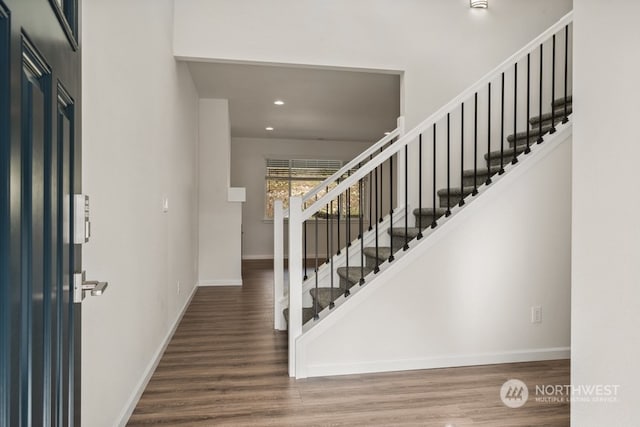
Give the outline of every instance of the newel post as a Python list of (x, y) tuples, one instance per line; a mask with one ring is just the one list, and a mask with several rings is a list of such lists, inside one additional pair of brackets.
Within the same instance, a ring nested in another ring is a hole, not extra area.
[[(399, 150), (396, 157), (397, 161), (397, 165), (396, 170), (397, 170), (396, 179), (397, 184), (396, 201), (396, 206), (400, 207), (405, 205), (405, 157), (404, 150)], [(403, 138), (406, 133), (405, 124), (405, 116), (400, 116), (397, 120), (397, 129), (399, 130), (399, 134), (398, 139)]]
[(284, 296), (284, 213), (282, 201), (276, 200), (274, 206), (274, 256), (273, 260), (274, 274), (274, 328), (277, 330), (286, 330), (286, 324), (283, 313), (282, 300)]
[(296, 340), (302, 333), (302, 283), (303, 279), (302, 256), (302, 197), (291, 197), (289, 211), (289, 254), (288, 258), (289, 274), (289, 323), (288, 327), (289, 333), (289, 376), (295, 376), (296, 356)]

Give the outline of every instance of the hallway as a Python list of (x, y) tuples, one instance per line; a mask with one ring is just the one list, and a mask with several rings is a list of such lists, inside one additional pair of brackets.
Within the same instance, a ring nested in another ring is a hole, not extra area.
[[(569, 384), (569, 360), (345, 376), (299, 380), (289, 379), (287, 372), (287, 334), (272, 330), (272, 261), (244, 261), (243, 266), (244, 287), (210, 287), (198, 289), (187, 311), (129, 422), (129, 426), (151, 425), (240, 426), (406, 425), (439, 426), (498, 425), (519, 426), (530, 425), (569, 426), (569, 404), (535, 403), (535, 385)], [(511, 409), (502, 404), (499, 394), (501, 385), (510, 378), (519, 378), (529, 385), (530, 399), (523, 408)]]

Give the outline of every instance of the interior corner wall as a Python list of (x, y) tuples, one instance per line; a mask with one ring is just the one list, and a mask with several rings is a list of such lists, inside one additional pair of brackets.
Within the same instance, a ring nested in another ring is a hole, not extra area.
[(640, 58), (638, 54), (640, 3), (626, 0), (575, 0), (574, 51), (574, 131), (573, 172), (572, 349), (572, 385), (607, 385), (620, 386), (613, 402), (582, 402), (575, 399), (571, 404), (572, 426), (629, 426), (638, 424), (640, 393), (638, 382), (640, 378), (638, 328), (640, 324), (640, 265), (639, 261), (640, 247), (640, 201), (634, 188), (639, 176), (637, 161), (640, 156), (637, 126), (640, 109), (636, 94), (640, 91)]
[(419, 1), (371, 0), (281, 0), (274, 2), (255, 0), (181, 0), (175, 3), (174, 38), (174, 52), (177, 57), (202, 60), (250, 61), (311, 66), (404, 71), (402, 112), (406, 117), (409, 130), (542, 32), (572, 9), (572, 0), (491, 0), (488, 10), (469, 9), (469, 0), (425, 0)]
[(200, 99), (199, 104), (199, 219), (199, 243), (198, 282), (199, 286), (216, 285), (242, 285), (241, 264), (242, 202), (228, 202), (228, 190), (230, 186), (231, 152), (230, 121), (228, 99)]
[[(84, 0), (82, 9), (83, 125), (83, 189), (91, 197), (92, 240), (83, 246), (83, 267), (87, 272), (87, 278), (110, 282), (106, 292), (101, 297), (86, 297), (82, 307), (82, 426), (111, 427), (126, 421), (172, 330), (195, 287), (197, 246), (197, 94), (187, 66), (176, 62), (172, 54), (173, 0), (104, 1), (100, 0)], [(169, 212), (163, 213), (164, 197), (169, 199)]]
[[(245, 187), (247, 196), (242, 215), (243, 233), (242, 256), (247, 259), (268, 259), (273, 257), (273, 221), (265, 220), (265, 189), (266, 159), (321, 159), (349, 161), (370, 146), (371, 142), (341, 141), (299, 140), (268, 138), (233, 138), (231, 146), (231, 181), (233, 187)], [(318, 241), (319, 252), (326, 257), (326, 228), (323, 220)], [(313, 236), (309, 236), (308, 248), (314, 248)], [(285, 237), (285, 248), (287, 240)]]

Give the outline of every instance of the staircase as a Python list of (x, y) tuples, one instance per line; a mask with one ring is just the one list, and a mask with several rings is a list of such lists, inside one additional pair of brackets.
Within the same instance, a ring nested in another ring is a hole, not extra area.
[[(573, 17), (569, 14), (470, 88), (409, 132), (404, 132), (404, 120), (399, 118), (399, 127), (304, 197), (291, 199), (289, 212), (283, 211), (281, 204), (276, 203), (275, 228), (274, 286), (276, 298), (274, 317), (276, 329), (283, 329), (286, 321), (289, 331), (290, 373), (295, 376), (296, 339), (321, 322), (350, 298), (356, 298), (357, 291), (384, 274), (389, 265), (427, 239), (442, 221), (460, 212), (466, 204), (477, 198), (499, 178), (522, 162), (542, 144), (551, 144), (559, 126), (566, 126), (572, 113), (570, 33)], [(289, 217), (289, 264), (290, 280), (288, 291), (284, 278), (283, 219)], [(327, 256), (321, 258), (319, 241), (325, 230)], [(317, 197), (323, 189), (327, 194)], [(351, 201), (355, 192), (357, 201)]]
[[(391, 255), (402, 251), (407, 244), (417, 238), (420, 233), (430, 228), (432, 223), (445, 216), (448, 210), (472, 195), (476, 189), (490, 178), (500, 173), (501, 164), (512, 162), (514, 157), (520, 161), (527, 149), (527, 132), (512, 134), (507, 137), (509, 149), (494, 151), (483, 156), (487, 167), (478, 170), (470, 169), (464, 170), (463, 188), (442, 188), (437, 191), (440, 208), (417, 208), (412, 211), (415, 227), (392, 227), (385, 229), (391, 239), (391, 246), (364, 246), (364, 255), (365, 263), (363, 268), (359, 265), (337, 268), (336, 272), (339, 279), (338, 286), (332, 288), (325, 285), (308, 290), (313, 302), (311, 306), (303, 308), (303, 325), (312, 322), (318, 313), (335, 306), (336, 300), (360, 282), (361, 277), (366, 277), (383, 263), (388, 261)], [(534, 144), (542, 143), (545, 137), (552, 129), (552, 112), (529, 118), (530, 131), (528, 136), (530, 151)], [(554, 114), (553, 123), (557, 125), (569, 117), (572, 112), (572, 96), (553, 101)], [(288, 323), (289, 308), (284, 308), (283, 314)], [(542, 123), (542, 132), (539, 130)], [(565, 117), (565, 107), (567, 112)]]

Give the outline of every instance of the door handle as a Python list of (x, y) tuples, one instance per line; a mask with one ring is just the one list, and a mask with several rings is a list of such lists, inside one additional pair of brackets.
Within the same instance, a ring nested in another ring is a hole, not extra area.
[(108, 282), (90, 281), (86, 281), (86, 272), (83, 271), (82, 273), (74, 273), (74, 302), (79, 303), (84, 299), (87, 293), (89, 293), (93, 296), (101, 296), (105, 291), (108, 286)]

